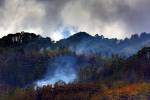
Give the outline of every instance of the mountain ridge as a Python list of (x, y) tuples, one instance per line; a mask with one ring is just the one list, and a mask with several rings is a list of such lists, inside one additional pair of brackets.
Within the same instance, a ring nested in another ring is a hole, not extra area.
[(59, 49), (68, 48), (69, 50), (78, 54), (92, 54), (90, 53), (100, 54), (106, 56), (110, 56), (113, 54), (117, 54), (125, 56), (129, 56), (133, 54), (137, 53), (138, 50), (146, 46), (150, 46), (150, 34), (145, 32), (141, 33), (140, 37), (136, 34), (132, 35), (131, 38), (127, 38), (123, 40), (119, 40), (115, 38), (113, 39), (109, 39), (104, 37), (103, 35), (99, 36), (98, 34), (94, 36), (92, 36), (85, 32), (79, 32), (65, 39), (60, 40), (55, 43), (51, 38), (43, 38), (42, 36), (34, 34), (35, 33), (21, 32), (21, 33), (11, 34), (8, 35), (1, 38), (0, 41), (0, 46), (3, 47), (12, 47), (23, 46), (23, 45), (28, 48), (34, 48), (32, 47), (38, 48), (38, 50), (42, 49), (43, 48), (48, 49), (46, 48), (53, 49)]
[[(85, 32), (80, 32), (73, 35), (68, 38), (64, 39), (61, 40), (56, 43), (57, 45), (66, 48), (70, 48), (71, 50), (80, 54), (96, 53), (100, 53), (106, 55), (110, 55), (114, 53), (115, 54), (124, 54), (125, 56), (129, 56), (135, 53), (137, 53), (138, 50), (146, 46), (149, 46), (150, 42), (150, 34), (145, 32), (143, 33), (139, 36), (136, 34), (131, 36), (131, 38), (127, 38), (123, 40), (119, 40), (114, 38), (115, 39), (110, 39), (103, 37), (105, 36), (100, 36), (98, 35), (92, 36)], [(110, 52), (110, 54), (107, 54), (107, 52)]]

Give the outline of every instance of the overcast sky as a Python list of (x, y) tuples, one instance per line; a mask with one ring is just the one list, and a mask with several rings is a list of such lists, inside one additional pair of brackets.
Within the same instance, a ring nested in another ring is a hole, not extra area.
[(150, 0), (0, 0), (0, 37), (1, 37), (8, 34), (9, 33), (13, 33), (23, 31), (33, 32), (41, 35), (50, 37), (55, 40), (59, 40), (59, 39), (67, 37), (77, 32), (81, 31), (85, 31), (93, 35), (97, 34), (102, 35), (109, 38), (119, 38), (130, 37), (131, 35), (132, 34), (144, 32), (150, 32)]

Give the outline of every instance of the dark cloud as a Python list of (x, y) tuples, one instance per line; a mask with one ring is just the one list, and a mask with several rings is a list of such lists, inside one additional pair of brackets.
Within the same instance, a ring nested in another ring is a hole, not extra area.
[(5, 2), (5, 0), (0, 0), (0, 7), (4, 7), (3, 6)]
[[(97, 33), (102, 34), (107, 37), (112, 38), (112, 37), (123, 38), (132, 34), (136, 33), (140, 33), (144, 31), (149, 32), (150, 32), (150, 17), (149, 19), (150, 13), (149, 14), (150, 8), (150, 1), (148, 0), (92, 0), (10, 0), (0, 0), (0, 21), (1, 25), (0, 30), (3, 33), (6, 33), (20, 31), (24, 30), (25, 31), (29, 31), (43, 34), (45, 36), (50, 36), (55, 39), (66, 37), (66, 35), (69, 35), (77, 31), (86, 31), (93, 35)], [(4, 35), (6, 34), (3, 34), (0, 36)], [(75, 27), (73, 28), (70, 27)]]
[(36, 0), (39, 2), (43, 4), (44, 5), (46, 14), (44, 20), (43, 18), (43, 22), (42, 25), (45, 31), (45, 32), (49, 32), (49, 29), (52, 28), (55, 30), (59, 28), (58, 26), (63, 23), (62, 22), (62, 21), (60, 13), (62, 9), (63, 9), (65, 5), (68, 1), (69, 0)]
[[(144, 31), (150, 32), (149, 26), (150, 22), (148, 10), (149, 12), (150, 8), (148, 5), (150, 4), (150, 1), (146, 0), (126, 0), (122, 1), (118, 0), (91, 0), (93, 1), (87, 0), (79, 0), (75, 1), (72, 1), (74, 2), (73, 4), (75, 5), (67, 5), (70, 6), (66, 9), (71, 9), (75, 14), (70, 11), (69, 17), (68, 17), (65, 19), (68, 24), (75, 25), (81, 30), (88, 31), (95, 34), (96, 33), (101, 33), (106, 36), (109, 37), (115, 37), (122, 38), (130, 35), (136, 33), (140, 33)], [(80, 17), (81, 18), (77, 19), (74, 17), (73, 16), (77, 15), (78, 13)], [(74, 9), (77, 8), (78, 10), (78, 12)], [(84, 13), (85, 15), (82, 14)], [(79, 20), (81, 19), (82, 21)]]

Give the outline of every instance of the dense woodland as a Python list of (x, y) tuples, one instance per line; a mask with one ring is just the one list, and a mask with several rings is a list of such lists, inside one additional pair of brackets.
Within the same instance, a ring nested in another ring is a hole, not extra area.
[[(22, 33), (10, 34), (0, 39), (0, 100), (121, 100), (150, 100), (150, 83), (149, 85), (150, 77), (150, 49), (149, 45), (150, 39), (150, 34), (144, 33), (140, 36), (134, 35), (129, 39), (122, 40), (112, 39), (108, 39), (97, 35), (93, 37), (84, 32), (79, 33), (72, 36), (67, 39), (65, 39), (55, 42), (48, 38), (44, 38), (39, 35), (36, 35), (32, 33), (20, 32)], [(55, 69), (53, 65), (54, 60), (60, 57), (70, 56), (77, 59), (75, 67), (75, 70), (77, 74), (77, 78), (72, 82), (67, 84), (61, 80), (56, 82), (54, 86), (50, 85), (41, 87), (37, 87), (34, 83), (38, 80), (42, 79), (49, 68), (51, 70), (52, 76)], [(120, 54), (128, 52), (124, 50), (130, 50), (135, 52), (124, 55)], [(86, 48), (89, 43), (95, 46), (94, 47)], [(89, 40), (85, 43), (83, 43), (83, 39), (84, 41)], [(81, 46), (82, 50), (78, 48)], [(126, 46), (130, 43), (129, 47)], [(99, 47), (101, 43), (102, 47)], [(111, 48), (107, 48), (111, 45)], [(138, 47), (138, 45), (143, 44)], [(132, 44), (134, 46), (132, 49)], [(111, 52), (107, 52), (110, 50)]]

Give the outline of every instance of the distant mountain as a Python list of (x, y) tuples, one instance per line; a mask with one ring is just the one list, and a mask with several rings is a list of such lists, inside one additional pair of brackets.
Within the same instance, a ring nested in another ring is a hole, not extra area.
[[(91, 73), (89, 77), (95, 80), (93, 77), (93, 73), (97, 73), (97, 70), (99, 71), (97, 75), (101, 76), (100, 79), (106, 78), (106, 74), (109, 77), (114, 76), (118, 78), (119, 75), (127, 75), (132, 76), (130, 80), (133, 80), (135, 75), (138, 75), (138, 70), (142, 74), (147, 78), (146, 80), (150, 80), (149, 75), (149, 70), (150, 70), (149, 66), (150, 48), (142, 48), (150, 45), (150, 33), (143, 33), (139, 36), (134, 34), (131, 38), (122, 40), (104, 38), (103, 36), (96, 35), (92, 36), (85, 32), (80, 32), (73, 35), (68, 38), (60, 40), (56, 43), (49, 38), (44, 38), (40, 36), (33, 33), (21, 32), (22, 33), (10, 34), (0, 39), (0, 83), (2, 83), (10, 85), (23, 87), (34, 82), (44, 79), (45, 84), (45, 80), (49, 82), (49, 78), (54, 83), (57, 81), (62, 80), (68, 82), (74, 77), (73, 79), (75, 79), (80, 68), (88, 67), (91, 68), (99, 67), (98, 69), (92, 69)], [(131, 56), (127, 57), (127, 61), (120, 60), (125, 57), (119, 58), (115, 55), (107, 59), (107, 57), (112, 55), (113, 54), (118, 54), (124, 56)], [(127, 74), (122, 73), (123, 69), (119, 69), (119, 72), (117, 68), (124, 65), (125, 69), (127, 65)], [(107, 56), (104, 60), (100, 55)], [(86, 73), (89, 73), (88, 68)], [(131, 74), (133, 70), (135, 73)], [(112, 69), (106, 69), (110, 67)], [(116, 60), (117, 61), (113, 61), (113, 59)], [(88, 81), (90, 79), (87, 77)], [(131, 55), (136, 54), (133, 56)], [(82, 54), (82, 56), (79, 55)], [(115, 73), (110, 73), (113, 72)]]
[[(78, 54), (83, 54), (98, 53), (108, 53), (106, 52), (111, 50), (111, 48), (110, 47), (114, 45), (113, 42), (113, 41), (105, 39), (102, 40), (101, 38), (94, 37), (85, 32), (81, 32), (74, 34), (75, 35), (69, 37), (69, 38), (58, 41), (56, 44), (58, 47), (67, 48), (68, 48), (72, 51), (76, 52)], [(102, 51), (106, 50), (105, 51), (105, 52)]]
[(150, 34), (148, 33), (142, 33), (140, 36), (136, 35), (137, 34), (131, 36), (131, 38), (127, 38), (123, 40), (111, 39), (105, 38), (102, 36), (97, 35), (93, 36), (92, 36), (85, 32), (80, 32), (73, 35), (66, 39), (63, 39), (57, 42), (56, 45), (57, 47), (62, 48), (68, 48), (72, 51), (76, 52), (78, 54), (90, 54), (92, 53), (99, 54), (107, 56), (111, 56), (113, 54), (117, 54), (125, 56), (129, 56), (133, 54), (137, 53), (137, 51), (146, 46), (149, 46), (150, 44)]
[(131, 36), (131, 38), (127, 38), (123, 40), (113, 39), (104, 38), (104, 36), (99, 36), (98, 34), (94, 36), (92, 36), (85, 32), (80, 32), (73, 35), (65, 39), (60, 40), (55, 43), (49, 38), (44, 38), (39, 35), (35, 35), (34, 33), (22, 32), (21, 33), (11, 34), (8, 35), (1, 38), (0, 41), (0, 47), (9, 47), (13, 48), (20, 47), (24, 49), (24, 51), (36, 50), (36, 51), (48, 49), (62, 49), (66, 48), (73, 52), (74, 52), (77, 54), (85, 54), (87, 55), (94, 54), (106, 56), (110, 56), (113, 54), (118, 54), (124, 56), (130, 56), (133, 54), (137, 53), (141, 48), (150, 46), (150, 34), (148, 33), (141, 33), (141, 35), (140, 36), (136, 35), (137, 34)]
[(54, 48), (54, 42), (49, 38), (48, 37), (44, 38), (39, 35), (37, 35), (33, 33), (23, 32), (19, 32), (21, 33), (12, 34), (8, 34), (8, 35), (1, 38), (0, 41), (0, 48), (14, 48), (19, 49), (24, 52), (27, 52), (32, 50), (33, 51), (39, 51), (43, 49), (50, 48)]

